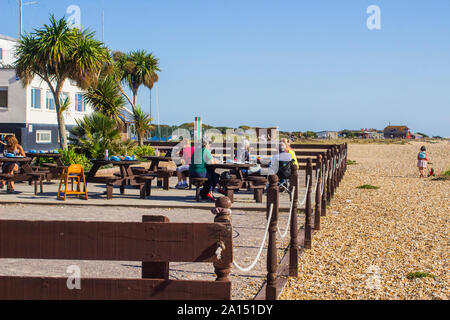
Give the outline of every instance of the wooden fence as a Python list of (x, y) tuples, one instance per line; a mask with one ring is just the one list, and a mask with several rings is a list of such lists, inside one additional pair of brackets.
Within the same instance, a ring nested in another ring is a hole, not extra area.
[[(144, 216), (142, 222), (35, 221), (22, 221), (0, 220), (0, 258), (25, 259), (101, 260), (124, 261), (142, 261), (142, 279), (92, 278), (81, 278), (81, 289), (68, 289), (67, 278), (0, 276), (0, 299), (37, 299), (60, 300), (76, 299), (99, 300), (109, 299), (118, 300), (128, 299), (139, 300), (186, 300), (231, 299), (231, 284), (228, 277), (233, 257), (231, 224), (221, 215), (217, 215), (214, 223), (170, 223), (167, 217)], [(217, 281), (169, 280), (169, 261), (184, 262), (212, 262), (217, 276)], [(216, 249), (220, 246), (221, 250), (219, 257)]]
[[(318, 145), (311, 148), (311, 145), (294, 145), (297, 155), (306, 155), (311, 156), (300, 162), (307, 164), (300, 166), (299, 170), (306, 170), (306, 181), (309, 181), (306, 191), (305, 212), (305, 219), (303, 228), (299, 229), (298, 224), (298, 215), (299, 185), (298, 172), (295, 166), (292, 167), (293, 171), (290, 181), (293, 203), (290, 213), (290, 234), (289, 245), (283, 258), (278, 264), (276, 241), (277, 241), (278, 219), (279, 191), (277, 185), (278, 180), (277, 176), (271, 176), (269, 188), (267, 192), (267, 213), (272, 203), (273, 210), (269, 228), (269, 240), (267, 256), (267, 281), (254, 300), (276, 300), (284, 287), (289, 276), (298, 277), (298, 269), (299, 257), (305, 249), (312, 249), (312, 239), (314, 232), (320, 230), (320, 221), (322, 216), (326, 216), (327, 206), (331, 201), (338, 186), (344, 176), (347, 166), (347, 154), (348, 148), (347, 144), (326, 146), (326, 152), (318, 151), (314, 159), (312, 154), (303, 152), (296, 149), (322, 149), (324, 145)], [(317, 178), (315, 195), (312, 191), (314, 174)], [(313, 207), (313, 198), (315, 203)]]

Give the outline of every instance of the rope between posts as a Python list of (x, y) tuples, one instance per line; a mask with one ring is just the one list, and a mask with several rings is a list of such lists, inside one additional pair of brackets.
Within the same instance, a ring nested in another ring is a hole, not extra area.
[(253, 269), (258, 261), (262, 252), (267, 236), (272, 216), (273, 210), (273, 203), (271, 203), (270, 208), (269, 215), (266, 227), (264, 236), (260, 247), (256, 257), (254, 260), (249, 266), (245, 267), (240, 266), (237, 262), (233, 261), (233, 265), (238, 269), (243, 272), (247, 272)]
[[(294, 197), (293, 196), (291, 202), (290, 206), (289, 215), (286, 227), (285, 226), (285, 230), (282, 235), (280, 229), (277, 224), (277, 229), (278, 233), (283, 240), (286, 236), (288, 232), (289, 227), (292, 215), (297, 213), (292, 213), (292, 209), (294, 201)], [(296, 192), (295, 191), (295, 186), (293, 186), (292, 193)]]
[(325, 172), (325, 162), (323, 165), (322, 179), (321, 184), (321, 196), (323, 196), (324, 192), (325, 181), (325, 177), (328, 175), (329, 165), (328, 167), (329, 163), (330, 162), (327, 162), (327, 166), (326, 173)]
[(316, 174), (315, 181), (315, 185), (313, 193), (316, 193), (318, 184), (318, 178), (321, 171), (320, 167), (319, 169), (318, 167)]
[(308, 175), (307, 180), (307, 184), (305, 193), (303, 201), (300, 204), (299, 202), (299, 206), (303, 206), (306, 202), (308, 191), (310, 181), (310, 177)]

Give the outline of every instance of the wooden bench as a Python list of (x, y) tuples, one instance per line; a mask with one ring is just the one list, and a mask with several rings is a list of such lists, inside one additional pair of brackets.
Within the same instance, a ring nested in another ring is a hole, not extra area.
[[(80, 289), (67, 289), (68, 277), (14, 276), (0, 276), (0, 300), (118, 300), (132, 299), (137, 300), (218, 300), (231, 299), (231, 283), (228, 278), (232, 260), (232, 226), (224, 223), (169, 223), (168, 218), (160, 216), (144, 216), (141, 222), (56, 221), (34, 221), (0, 220), (0, 259), (38, 259), (87, 260), (98, 261), (100, 266), (102, 261), (142, 261), (142, 279), (106, 278), (80, 278)], [(169, 265), (170, 261), (177, 262), (213, 263), (217, 281), (193, 280), (169, 280)], [(220, 254), (216, 253), (219, 246), (223, 249)]]
[(243, 181), (239, 179), (235, 178), (230, 178), (232, 179), (223, 179), (219, 181), (219, 185), (225, 190), (225, 194), (233, 203), (234, 199), (234, 192), (242, 187)]
[(200, 189), (208, 180), (208, 178), (202, 178), (197, 177), (193, 178), (189, 178), (189, 183), (190, 185), (194, 185), (196, 188), (196, 193), (195, 198), (197, 202), (200, 202)]
[(262, 176), (254, 176), (250, 175), (247, 177), (248, 183), (248, 187), (251, 191), (252, 188), (254, 192), (254, 200), (258, 203), (262, 203), (263, 195), (264, 190), (268, 181), (266, 177)]

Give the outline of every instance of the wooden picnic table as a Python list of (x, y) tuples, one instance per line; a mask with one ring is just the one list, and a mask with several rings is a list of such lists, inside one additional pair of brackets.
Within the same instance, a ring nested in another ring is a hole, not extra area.
[[(86, 177), (86, 182), (95, 183), (104, 183), (108, 186), (119, 186), (121, 195), (125, 193), (125, 186), (139, 186), (141, 183), (136, 182), (136, 177), (131, 170), (131, 166), (140, 163), (136, 160), (123, 160), (119, 161), (105, 160), (91, 160), (93, 166), (89, 172)], [(120, 168), (120, 176), (111, 176), (105, 177), (97, 176), (97, 173), (100, 167), (111, 164)], [(108, 193), (108, 199), (112, 199), (112, 195)]]
[(48, 182), (49, 180), (58, 178), (59, 174), (61, 174), (64, 168), (66, 168), (66, 167), (62, 161), (62, 154), (56, 153), (32, 153), (28, 152), (27, 151), (26, 156), (32, 159), (32, 163), (36, 158), (37, 162), (42, 158), (43, 159), (52, 159), (56, 162), (54, 163), (44, 163), (43, 166), (44, 167), (48, 168), (49, 172), (47, 178)]
[(242, 181), (245, 181), (246, 173), (244, 176), (243, 170), (247, 170), (253, 165), (249, 163), (216, 163), (214, 164), (207, 164), (206, 167), (214, 171), (217, 169), (221, 169), (232, 170), (236, 173), (238, 179)]
[(147, 160), (152, 162), (151, 163), (149, 170), (150, 172), (154, 172), (158, 168), (159, 162), (168, 162), (172, 160), (171, 157), (157, 156), (142, 156), (142, 158)]
[(41, 183), (40, 184), (41, 192), (43, 192), (42, 180), (46, 172), (40, 172), (33, 169), (31, 165), (32, 159), (28, 157), (0, 157), (0, 163), (2, 164), (6, 163), (17, 164), (19, 165), (19, 171), (13, 175), (8, 175), (10, 174), (4, 173), (0, 174), (0, 177), (7, 181), (27, 181), (31, 184), (32, 181), (35, 181), (35, 194), (37, 194), (37, 182)]
[(25, 153), (27, 157), (31, 158), (32, 160), (37, 159), (44, 158), (49, 159), (53, 159), (58, 167), (64, 167), (64, 164), (61, 159), (62, 159), (62, 154), (56, 153), (32, 153), (28, 152), (26, 153)]

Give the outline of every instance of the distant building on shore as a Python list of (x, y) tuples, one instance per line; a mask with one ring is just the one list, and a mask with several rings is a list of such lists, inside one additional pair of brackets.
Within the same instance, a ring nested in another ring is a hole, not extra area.
[(409, 128), (406, 126), (394, 126), (388, 125), (383, 131), (385, 140), (386, 139), (402, 138), (404, 139), (411, 138), (411, 134)]
[[(51, 150), (59, 147), (59, 135), (54, 98), (47, 84), (39, 77), (35, 77), (29, 86), (24, 87), (13, 66), (15, 59), (15, 48), (18, 40), (0, 34), (0, 134), (14, 134), (25, 149)], [(61, 99), (69, 98), (70, 105), (64, 116), (68, 135), (71, 128), (76, 125), (75, 121), (94, 111), (91, 106), (84, 101), (83, 96), (84, 91), (71, 81), (67, 80), (62, 89)]]
[(336, 131), (319, 131), (321, 132), (316, 132), (317, 138), (324, 139), (337, 139), (338, 137), (338, 132)]

